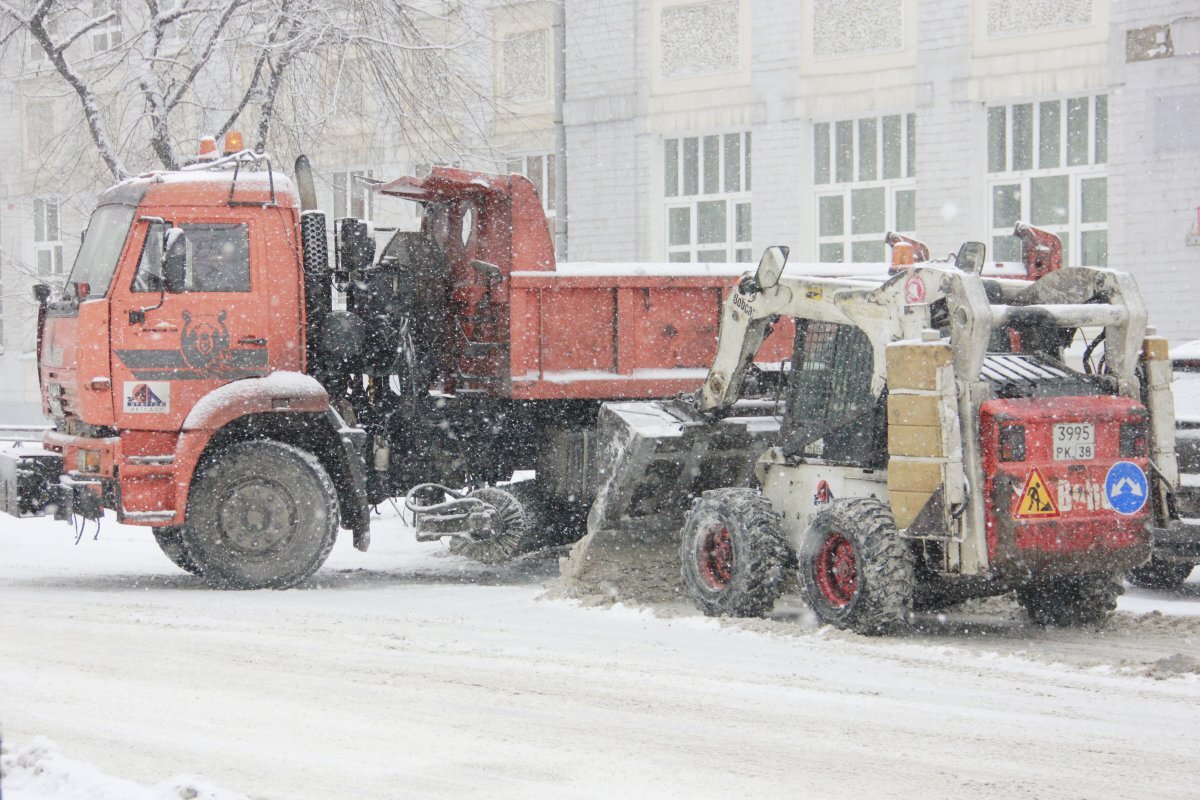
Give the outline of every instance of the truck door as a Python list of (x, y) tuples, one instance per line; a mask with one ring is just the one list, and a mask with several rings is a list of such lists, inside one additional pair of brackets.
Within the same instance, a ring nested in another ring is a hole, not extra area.
[[(176, 431), (199, 398), (223, 384), (237, 379), (265, 375), (270, 371), (268, 349), (269, 326), (266, 282), (255, 268), (253, 223), (237, 217), (161, 220), (142, 217), (145, 233), (136, 268), (124, 271), (112, 295), (112, 365), (114, 408), (117, 427)], [(172, 227), (182, 231), (185, 269), (181, 286), (167, 287), (163, 272), (164, 241)]]

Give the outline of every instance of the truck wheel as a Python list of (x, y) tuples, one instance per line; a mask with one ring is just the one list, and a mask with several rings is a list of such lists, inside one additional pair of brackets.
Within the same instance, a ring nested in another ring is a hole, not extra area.
[(832, 502), (815, 516), (803, 535), (798, 556), (800, 585), (806, 600), (822, 623), (868, 635), (884, 633), (904, 623), (912, 607), (915, 588), (915, 558), (907, 542), (899, 536), (889, 507), (876, 498), (857, 498)]
[(682, 529), (680, 550), (682, 579), (695, 605), (708, 616), (760, 616), (769, 612), (783, 590), (793, 556), (781, 529), (779, 518), (768, 500), (751, 489), (722, 489), (705, 493), (689, 512)]
[(1181, 563), (1166, 561), (1153, 556), (1151, 561), (1142, 566), (1130, 570), (1126, 577), (1131, 584), (1142, 588), (1168, 590), (1178, 589), (1186, 581), (1195, 566), (1189, 563)]
[(332, 481), (315, 456), (294, 446), (272, 441), (256, 440), (235, 444), (204, 460), (193, 482), (181, 541), (207, 583), (216, 588), (246, 589), (290, 587), (312, 575), (323, 564), (333, 547), (338, 526), (338, 499)]
[(537, 548), (536, 529), (523, 504), (511, 492), (495, 487), (484, 487), (470, 493), (469, 497), (475, 497), (495, 507), (497, 512), (493, 518), (494, 533), (484, 538), (473, 538), (465, 536), (455, 536), (450, 539), (449, 548), (451, 552), (488, 565), (502, 564)]
[(1124, 590), (1120, 575), (1100, 574), (1087, 575), (1063, 577), (1032, 582), (1016, 589), (1017, 599), (1026, 610), (1031, 621), (1039, 625), (1052, 626), (1096, 625), (1104, 622), (1117, 605), (1117, 600)]
[(182, 538), (182, 528), (177, 526), (163, 526), (152, 528), (155, 539), (162, 552), (176, 565), (185, 571), (193, 575), (199, 575), (199, 570), (195, 562), (185, 548)]

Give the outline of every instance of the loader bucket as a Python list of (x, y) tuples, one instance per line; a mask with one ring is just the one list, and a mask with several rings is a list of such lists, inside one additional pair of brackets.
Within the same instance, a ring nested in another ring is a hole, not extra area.
[(599, 415), (597, 463), (600, 487), (588, 517), (587, 533), (560, 562), (561, 587), (567, 595), (594, 601), (618, 600), (651, 601), (678, 598), (680, 589), (679, 533), (692, 502), (704, 491), (724, 487), (747, 487), (754, 484), (753, 468), (758, 456), (779, 442), (779, 421), (774, 403), (754, 402), (735, 405), (732, 416), (717, 419), (699, 412), (688, 401), (660, 401), (605, 403)]

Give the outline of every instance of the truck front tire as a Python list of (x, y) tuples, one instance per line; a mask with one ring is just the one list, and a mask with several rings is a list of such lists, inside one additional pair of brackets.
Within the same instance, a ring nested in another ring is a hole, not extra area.
[(177, 526), (163, 526), (151, 528), (155, 539), (162, 552), (176, 565), (190, 574), (199, 575), (199, 570), (195, 562), (187, 551), (182, 538), (182, 528)]
[(695, 605), (707, 615), (737, 617), (760, 616), (769, 612), (782, 592), (792, 562), (791, 551), (781, 530), (778, 516), (767, 499), (749, 489), (721, 489), (708, 492), (693, 506), (685, 521), (681, 534), (680, 554), (682, 579)]
[(291, 587), (314, 574), (329, 556), (338, 530), (338, 497), (330, 477), (314, 455), (296, 447), (274, 441), (256, 440), (233, 444), (204, 459), (192, 483), (182, 540), (186, 554), (193, 560), (200, 576), (214, 588), (247, 589)]

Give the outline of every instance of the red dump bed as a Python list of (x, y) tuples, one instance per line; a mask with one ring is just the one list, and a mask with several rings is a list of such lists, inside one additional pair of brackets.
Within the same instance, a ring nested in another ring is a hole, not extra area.
[[(437, 167), (428, 178), (402, 178), (377, 188), (381, 193), (420, 202), (425, 208), (423, 229), (437, 240), (449, 263), (451, 313), (444, 373), (452, 390), (471, 390), (514, 399), (623, 399), (662, 397), (698, 389), (715, 354), (722, 302), (737, 280), (754, 265), (616, 264), (556, 265), (546, 219), (533, 185), (520, 175), (502, 176)], [(791, 323), (782, 320), (756, 359), (761, 363), (778, 363), (789, 358), (793, 333)]]
[[(722, 302), (742, 272), (738, 268), (706, 270), (694, 265), (637, 266), (598, 265), (555, 272), (523, 272), (512, 275), (510, 291), (510, 397), (525, 399), (578, 398), (612, 399), (661, 397), (698, 389), (715, 354)], [(789, 358), (794, 327), (784, 319), (756, 357), (760, 363), (778, 363)]]

